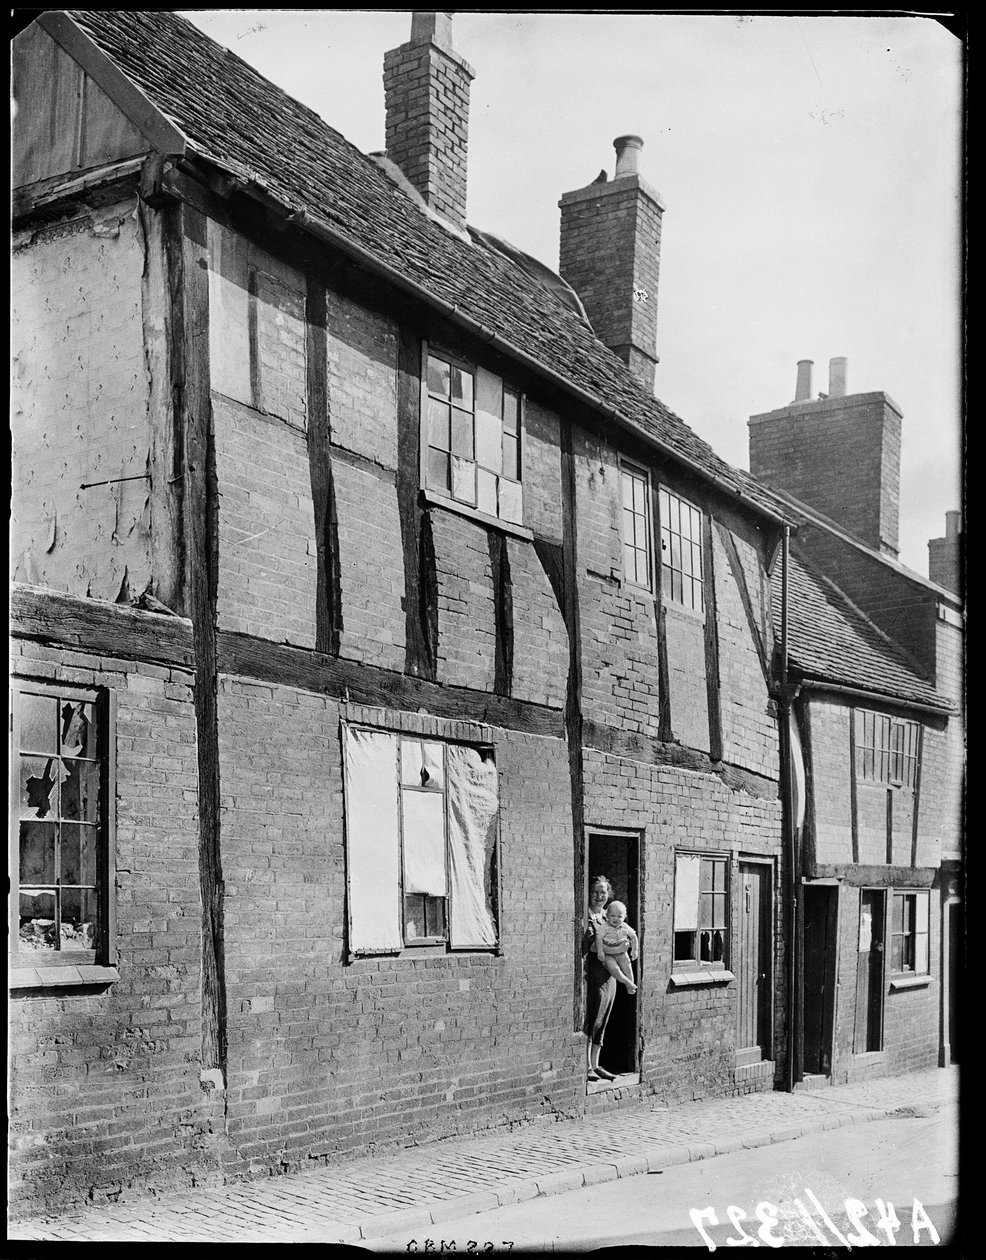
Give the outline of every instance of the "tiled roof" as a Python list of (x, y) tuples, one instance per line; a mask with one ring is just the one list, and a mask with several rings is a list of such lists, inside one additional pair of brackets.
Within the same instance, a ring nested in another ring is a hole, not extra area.
[(576, 313), (507, 257), (479, 241), (471, 245), (426, 217), (378, 166), (320, 118), (178, 15), (165, 11), (68, 11), (70, 17), (188, 138), (190, 151), (239, 177), (257, 181), (276, 202), (325, 227), (387, 268), (495, 333), (516, 353), (569, 384), (600, 407), (772, 517), (786, 519), (787, 508), (745, 471), (729, 466), (677, 416), (642, 388), (622, 361), (598, 341)]
[[(792, 556), (789, 563), (788, 657), (792, 674), (808, 679), (884, 694), (888, 697), (949, 710), (949, 704), (919, 673), (907, 655), (843, 595), (835, 585)], [(773, 586), (775, 625), (780, 626), (780, 578), (779, 572)]]

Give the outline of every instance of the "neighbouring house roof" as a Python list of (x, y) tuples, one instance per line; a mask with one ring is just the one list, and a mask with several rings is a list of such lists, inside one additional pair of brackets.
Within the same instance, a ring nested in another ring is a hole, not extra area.
[[(890, 700), (915, 703), (949, 712), (952, 706), (922, 676), (910, 657), (845, 596), (835, 584), (792, 555), (789, 564), (788, 651), (789, 667), (792, 677), (885, 695)], [(780, 626), (780, 576), (777, 572), (773, 586), (775, 625)]]
[(745, 471), (731, 467), (671, 411), (639, 384), (625, 364), (596, 338), (576, 310), (531, 271), (476, 233), (471, 244), (433, 220), (375, 163), (319, 117), (178, 15), (166, 11), (68, 10), (69, 18), (188, 140), (187, 152), (257, 186), (306, 225), (327, 229), (332, 238), (374, 260), (395, 282), (408, 281), (454, 319), (456, 311), (495, 335), (497, 348), (516, 356), (574, 392), (602, 414), (636, 432), (753, 509), (776, 520), (789, 520), (787, 507)]

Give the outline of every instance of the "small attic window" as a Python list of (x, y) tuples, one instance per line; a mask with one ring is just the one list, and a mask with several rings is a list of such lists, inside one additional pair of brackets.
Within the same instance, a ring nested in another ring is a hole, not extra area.
[(523, 524), (522, 477), (523, 408), (521, 395), (493, 373), (426, 346), (424, 353), (422, 392), (422, 473), (425, 490), (484, 515), (518, 525)]

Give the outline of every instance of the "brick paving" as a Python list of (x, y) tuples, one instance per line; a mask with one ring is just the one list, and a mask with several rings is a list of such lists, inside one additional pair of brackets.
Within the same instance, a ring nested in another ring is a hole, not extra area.
[(786, 1094), (777, 1092), (667, 1106), (647, 1101), (619, 1110), (619, 1142), (606, 1138), (605, 1116), (532, 1125), (522, 1130), (442, 1141), (384, 1157), (367, 1157), (339, 1167), (194, 1191), (165, 1198), (121, 1202), (70, 1215), (11, 1223), (7, 1237), (18, 1240), (99, 1241), (293, 1241), (354, 1243), (461, 1218), (500, 1206), (745, 1148), (749, 1149), (841, 1126), (882, 1118), (909, 1106), (943, 1107), (958, 1099), (958, 1070), (950, 1067), (844, 1086)]

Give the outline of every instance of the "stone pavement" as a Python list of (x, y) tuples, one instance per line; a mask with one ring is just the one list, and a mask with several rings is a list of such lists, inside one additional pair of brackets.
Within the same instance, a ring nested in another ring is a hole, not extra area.
[(913, 1106), (940, 1108), (958, 1100), (958, 1070), (950, 1067), (856, 1084), (787, 1094), (776, 1092), (666, 1106), (647, 1100), (618, 1110), (618, 1124), (608, 1124), (608, 1113), (596, 1113), (585, 1119), (532, 1124), (520, 1129), (432, 1143), (384, 1157), (364, 1158), (339, 1167), (99, 1207), (75, 1215), (10, 1223), (9, 1240), (107, 1241), (340, 1242), (354, 1244), (406, 1230), (410, 1233), (500, 1206), (747, 1148), (753, 1148), (836, 1127), (882, 1118)]

